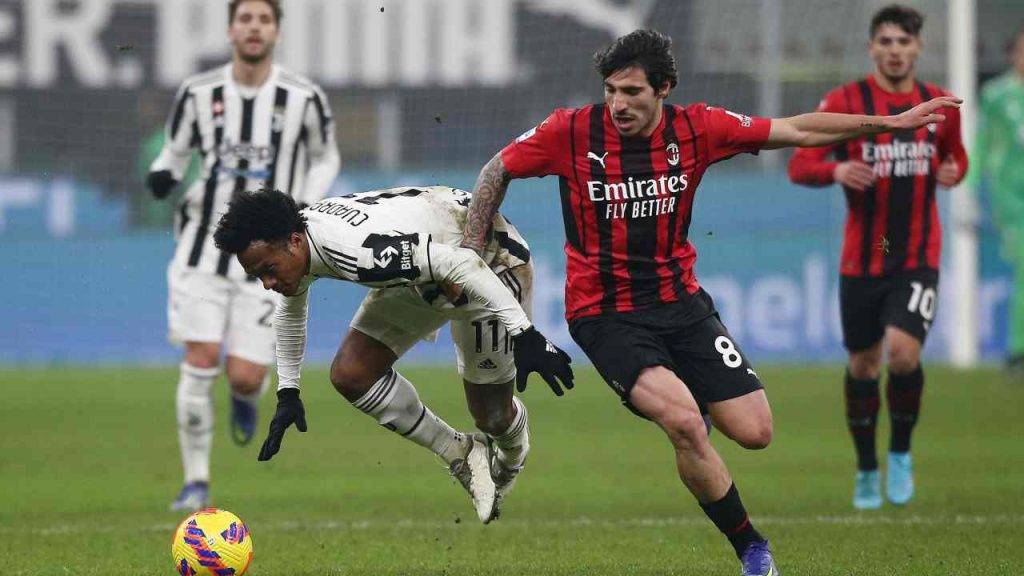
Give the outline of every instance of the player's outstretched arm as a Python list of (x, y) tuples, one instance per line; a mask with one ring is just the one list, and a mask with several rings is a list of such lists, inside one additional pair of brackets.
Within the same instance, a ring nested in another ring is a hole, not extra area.
[(900, 114), (887, 116), (875, 116), (817, 112), (780, 119), (772, 119), (770, 132), (765, 148), (770, 149), (789, 147), (809, 147), (829, 145), (858, 137), (900, 130), (913, 130), (929, 124), (943, 122), (945, 118), (941, 109), (961, 107), (962, 99), (950, 96), (943, 96), (930, 100)]
[(279, 380), (277, 409), (269, 427), (268, 435), (262, 446), (258, 458), (259, 462), (270, 460), (279, 450), (285, 432), (293, 423), (301, 433), (307, 430), (304, 409), (299, 393), (299, 383), (306, 339), (308, 310), (308, 288), (295, 296), (281, 298), (275, 310), (274, 327), (276, 335), (277, 367)]
[(503, 199), (512, 176), (506, 168), (499, 152), (482, 168), (474, 187), (472, 199), (468, 209), (467, 221), (461, 246), (471, 248), (479, 254), (483, 252), (492, 221)]
[(573, 389), (573, 375), (570, 357), (544, 337), (532, 324), (516, 298), (479, 256), (472, 250), (465, 247), (455, 248), (440, 244), (430, 244), (430, 271), (435, 281), (459, 287), (470, 298), (480, 303), (499, 318), (512, 337), (515, 363), (517, 368), (517, 387), (520, 392), (525, 391), (528, 375), (536, 371), (547, 383), (555, 394), (561, 396), (564, 389)]

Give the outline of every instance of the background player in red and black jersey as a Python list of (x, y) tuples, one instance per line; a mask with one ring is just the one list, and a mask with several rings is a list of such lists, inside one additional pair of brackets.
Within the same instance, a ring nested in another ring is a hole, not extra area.
[(604, 85), (604, 104), (559, 110), (496, 154), (480, 173), (469, 212), (463, 245), (481, 251), (493, 216), (511, 179), (558, 174), (566, 236), (567, 273), (566, 306), (571, 333), (605, 379), (631, 409), (661, 426), (673, 445), (679, 476), (715, 524), (728, 537), (748, 574), (777, 574), (768, 544), (752, 526), (726, 467), (710, 443), (701, 410), (707, 410), (717, 429), (746, 448), (766, 448), (772, 436), (772, 413), (758, 377), (718, 317), (710, 296), (700, 288), (693, 270), (697, 252), (687, 237), (695, 192), (708, 166), (737, 154), (767, 148), (826, 145), (858, 136), (919, 127), (944, 119), (937, 109), (959, 105), (955, 98), (936, 99), (899, 115), (887, 117), (814, 113), (783, 119), (754, 118), (701, 104), (677, 106), (663, 102), (678, 80), (669, 38), (652, 30), (639, 30), (622, 37), (594, 58)]
[[(862, 509), (879, 508), (882, 502), (875, 444), (875, 430), (880, 401), (879, 386), (883, 349), (888, 357), (888, 400), (892, 431), (887, 468), (887, 497), (893, 504), (906, 504), (914, 494), (910, 449), (911, 434), (918, 417), (924, 380), (919, 356), (936, 310), (941, 232), (935, 196), (936, 185), (950, 187), (960, 182), (967, 170), (967, 158), (961, 139), (959, 110), (948, 110), (946, 123), (852, 140), (845, 144), (797, 150), (788, 169), (793, 182), (814, 186), (841, 184), (847, 197), (848, 213), (840, 265), (840, 298), (844, 343), (849, 353), (849, 366), (845, 376), (846, 415), (857, 453), (858, 471), (855, 480), (853, 506)], [(869, 50), (877, 69), (865, 79), (832, 89), (820, 104), (819, 111), (873, 114), (895, 114), (948, 92), (915, 79), (915, 64), (921, 49), (922, 14), (910, 8), (894, 5), (879, 10), (871, 21)]]

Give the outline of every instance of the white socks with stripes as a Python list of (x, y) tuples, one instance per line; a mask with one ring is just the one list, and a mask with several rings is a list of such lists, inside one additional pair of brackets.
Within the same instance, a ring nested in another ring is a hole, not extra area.
[(513, 469), (518, 468), (522, 465), (529, 448), (529, 438), (528, 417), (526, 407), (517, 397), (513, 396), (512, 401), (516, 412), (508, 429), (500, 435), (488, 435), (498, 448), (496, 452), (497, 458), (506, 468)]
[(185, 483), (200, 481), (208, 483), (214, 419), (214, 410), (211, 388), (219, 373), (219, 368), (198, 368), (183, 362), (180, 366), (180, 376), (176, 396), (176, 407), (179, 441), (181, 452)]
[(469, 439), (438, 417), (422, 403), (415, 389), (409, 381), (396, 371), (392, 369), (379, 380), (360, 398), (352, 405), (374, 418), (382, 426), (430, 450), (439, 456), (448, 464), (457, 459), (464, 458), (469, 446)]

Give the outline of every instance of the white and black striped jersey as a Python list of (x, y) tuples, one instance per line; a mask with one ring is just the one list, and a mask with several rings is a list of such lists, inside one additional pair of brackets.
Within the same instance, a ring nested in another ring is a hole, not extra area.
[[(374, 287), (384, 287), (405, 284), (421, 284), (434, 281), (426, 262), (428, 242), (457, 247), (461, 244), (471, 193), (462, 190), (441, 186), (423, 187), (404, 187), (363, 192), (337, 197), (324, 198), (301, 212), (306, 219), (314, 264), (323, 263), (319, 274)], [(496, 273), (529, 262), (528, 246), (517, 230), (498, 213), (492, 223), (493, 235), (482, 258)]]
[(237, 194), (265, 187), (287, 192), (300, 204), (309, 205), (324, 197), (338, 173), (340, 161), (334, 134), (334, 125), (327, 99), (321, 89), (310, 81), (276, 66), (260, 88), (248, 88), (235, 83), (231, 64), (190, 78), (180, 87), (166, 127), (166, 142), (161, 153), (151, 166), (150, 171), (170, 170), (177, 181), (183, 178), (194, 147), (201, 153), (202, 175), (187, 191), (177, 214), (175, 230), (177, 243), (173, 264), (238, 279), (246, 277), (236, 259), (217, 249), (213, 241), (213, 232), (229, 201)]
[(466, 191), (440, 186), (385, 189), (323, 199), (302, 211), (306, 221), (306, 234), (310, 249), (310, 271), (303, 279), (296, 295), (282, 298), (275, 312), (274, 324), (277, 341), (277, 363), (280, 388), (298, 387), (305, 344), (308, 313), (308, 293), (312, 283), (321, 278), (334, 278), (376, 288), (403, 290), (413, 289), (432, 306), (457, 313), (437, 285), (443, 281), (463, 288), (463, 297), (454, 307), (468, 312), (472, 307), (481, 307), (494, 313), (511, 334), (517, 334), (532, 325), (519, 302), (521, 286), (503, 283), (496, 273), (530, 262), (528, 246), (515, 228), (499, 213), (492, 220), (493, 234), (481, 258), (469, 248), (460, 248), (471, 195)]

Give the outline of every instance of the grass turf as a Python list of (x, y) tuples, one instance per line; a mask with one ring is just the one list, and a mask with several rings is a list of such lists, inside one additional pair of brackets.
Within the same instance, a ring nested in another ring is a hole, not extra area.
[[(677, 480), (669, 446), (659, 431), (622, 409), (592, 370), (580, 369), (576, 389), (558, 400), (536, 379), (524, 397), (530, 408), (533, 452), (500, 521), (481, 527), (467, 498), (432, 455), (378, 427), (335, 395), (322, 371), (307, 370), (304, 393), (310, 432), (288, 431), (281, 453), (270, 463), (256, 463), (256, 456), (274, 395), (264, 397), (260, 435), (251, 445), (237, 449), (228, 438), (226, 386), (218, 381), (212, 491), (215, 505), (235, 512), (247, 522), (256, 543), (252, 576), (345, 574), (510, 575), (735, 574), (739, 569), (730, 549)], [(824, 575), (965, 574), (1017, 574), (1024, 522), (1024, 387), (993, 371), (928, 370), (922, 420), (914, 441), (919, 493), (909, 507), (857, 513), (849, 506), (854, 459), (841, 414), (841, 368), (763, 368), (775, 417), (775, 440), (765, 452), (745, 452), (716, 433), (712, 438), (728, 464), (757, 527), (771, 540), (783, 573)], [(0, 369), (0, 565), (4, 574), (61, 575), (174, 574), (168, 547), (172, 531), (183, 515), (165, 511), (181, 483), (173, 409), (175, 370), (70, 368)], [(428, 404), (457, 427), (469, 429), (461, 388), (452, 369), (405, 369)], [(887, 425), (880, 425), (879, 447), (886, 446)]]

